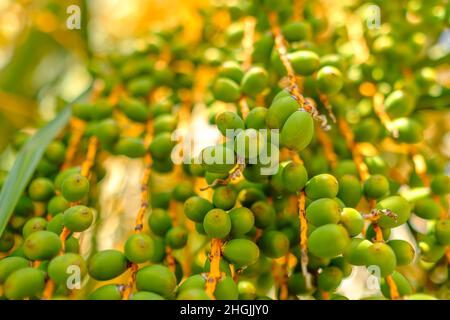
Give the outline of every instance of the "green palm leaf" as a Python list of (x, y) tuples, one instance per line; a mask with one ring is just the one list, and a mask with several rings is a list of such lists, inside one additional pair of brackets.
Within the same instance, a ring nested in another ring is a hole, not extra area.
[(0, 236), (1, 236), (19, 199), (32, 176), (47, 146), (55, 137), (67, 124), (71, 116), (71, 110), (72, 104), (85, 98), (90, 90), (90, 85), (86, 90), (71, 103), (64, 107), (62, 111), (54, 119), (41, 129), (32, 137), (28, 141), (18, 154), (14, 164), (7, 177), (0, 193)]

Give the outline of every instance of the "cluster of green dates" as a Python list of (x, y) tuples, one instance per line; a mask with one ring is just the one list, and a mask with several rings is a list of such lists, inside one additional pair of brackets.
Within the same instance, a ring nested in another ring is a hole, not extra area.
[[(424, 153), (429, 186), (415, 170), (407, 171), (406, 181), (400, 182), (393, 173), (415, 165), (407, 155), (383, 149), (385, 139), (402, 146), (416, 146), (424, 141), (424, 130), (429, 122), (426, 109), (440, 110), (446, 107), (448, 90), (439, 83), (435, 67), (440, 61), (429, 61), (427, 38), (436, 39), (442, 29), (444, 9), (435, 1), (410, 3), (406, 9), (394, 2), (382, 3), (382, 10), (404, 15), (404, 10), (416, 17), (415, 24), (386, 16), (387, 28), (364, 29), (363, 35), (369, 49), (368, 56), (362, 63), (353, 63), (358, 56), (343, 24), (329, 29), (327, 18), (317, 13), (314, 3), (305, 3), (302, 21), (294, 20), (292, 1), (253, 0), (214, 5), (199, 11), (205, 24), (199, 43), (194, 46), (184, 43), (182, 28), (152, 32), (144, 47), (129, 54), (111, 54), (105, 58), (94, 58), (89, 65), (90, 73), (103, 85), (97, 100), (74, 104), (73, 116), (85, 124), (84, 136), (72, 162), (82, 163), (91, 137), (98, 140), (97, 157), (88, 175), (79, 166), (65, 167), (72, 133), (67, 129), (49, 144), (0, 238), (0, 297), (6, 299), (40, 299), (50, 280), (55, 284), (53, 299), (77, 298), (97, 300), (122, 300), (127, 290), (129, 273), (136, 271), (130, 300), (204, 300), (212, 298), (205, 290), (211, 267), (212, 242), (221, 241), (220, 273), (213, 294), (219, 300), (248, 300), (281, 298), (286, 287), (288, 300), (305, 298), (343, 300), (348, 299), (340, 288), (345, 279), (350, 279), (356, 267), (363, 267), (380, 281), (380, 293), (366, 298), (392, 299), (388, 276), (393, 280), (401, 297), (425, 299), (448, 296), (448, 252), (450, 244), (450, 219), (441, 212), (448, 210), (450, 181), (441, 155)], [(181, 172), (181, 178), (167, 187), (152, 185), (140, 187), (150, 195), (144, 226), (131, 227), (123, 244), (99, 252), (95, 246), (88, 254), (80, 245), (80, 232), (93, 232), (102, 215), (97, 189), (106, 173), (102, 163), (106, 155), (142, 159), (151, 155), (151, 176), (169, 180)], [(171, 157), (177, 146), (173, 136), (179, 125), (179, 111), (186, 91), (195, 91), (195, 73), (206, 66), (216, 71), (205, 95), (210, 124), (216, 125), (224, 141), (205, 148), (177, 172)], [(361, 155), (370, 176), (362, 182), (351, 148), (330, 115), (329, 138), (338, 163), (332, 165), (316, 132), (318, 116), (303, 105), (304, 101), (323, 115), (330, 112), (347, 121), (355, 142), (381, 150)], [(296, 84), (305, 101), (286, 82), (287, 71), (272, 31), (268, 11), (276, 12), (287, 51), (283, 53), (299, 78)], [(245, 30), (243, 18), (251, 15), (257, 20), (250, 67), (243, 68), (242, 46)], [(231, 23), (225, 31), (213, 21), (215, 10), (228, 10)], [(384, 111), (391, 121), (381, 123), (371, 91), (381, 92)], [(28, 141), (28, 134), (18, 132), (11, 143), (14, 150), (19, 151)], [(305, 258), (300, 233), (306, 226), (307, 230), (307, 267), (301, 268)], [(301, 225), (298, 205), (300, 196), (304, 196), (306, 225)], [(424, 281), (410, 278), (411, 271), (428, 274)], [(396, 236), (399, 229), (412, 235), (408, 241)], [(364, 8), (357, 2), (351, 6), (359, 16)], [(0, 188), (8, 172), (0, 171)], [(151, 141), (145, 138), (151, 123)], [(197, 190), (199, 181), (209, 190)]]
[[(71, 265), (85, 269), (85, 262), (79, 254), (80, 246), (78, 237), (72, 235), (85, 231), (93, 224), (95, 212), (91, 207), (85, 205), (90, 187), (88, 179), (80, 174), (80, 168), (74, 167), (65, 170), (53, 177), (35, 177), (29, 184), (26, 194), (22, 195), (7, 229), (2, 237), (2, 251), (14, 250), (8, 256), (0, 261), (1, 281), (4, 286), (4, 296), (9, 299), (20, 299), (37, 296), (42, 292), (47, 277), (63, 288), (67, 288), (66, 282), (70, 274), (65, 271)], [(53, 141), (46, 150), (46, 157), (56, 156), (55, 150), (62, 150), (64, 155), (64, 145), (59, 141)], [(47, 216), (35, 216), (35, 207), (42, 207)], [(60, 236), (64, 229), (68, 230), (68, 236), (64, 238), (64, 245)], [(32, 268), (35, 262), (40, 262), (37, 268)], [(5, 241), (8, 237), (11, 241)]]

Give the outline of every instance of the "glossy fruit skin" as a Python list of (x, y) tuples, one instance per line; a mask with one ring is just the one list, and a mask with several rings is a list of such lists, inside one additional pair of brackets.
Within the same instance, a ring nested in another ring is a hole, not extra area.
[(171, 229), (172, 227), (172, 221), (171, 217), (167, 211), (162, 209), (156, 208), (158, 209), (153, 209), (148, 219), (148, 223), (150, 227), (150, 228), (155, 235), (163, 237), (166, 235), (167, 231)]
[(377, 242), (368, 247), (366, 252), (365, 263), (367, 267), (374, 266), (379, 268), (379, 273), (381, 277), (385, 277), (391, 274), (395, 270), (397, 263), (395, 254), (393, 250), (386, 244), (379, 242)]
[(81, 205), (77, 205), (79, 206), (74, 206), (66, 210), (63, 214), (63, 225), (73, 232), (81, 232), (87, 230), (91, 225), (93, 221), (94, 217), (92, 210), (88, 207)]
[(343, 274), (341, 270), (339, 268), (335, 267), (326, 267), (328, 268), (324, 268), (317, 278), (318, 284), (318, 288), (325, 291), (332, 291), (336, 290), (338, 286), (339, 286), (343, 278)]
[(428, 235), (422, 238), (419, 243), (419, 247), (421, 251), (421, 259), (427, 262), (436, 262), (442, 258), (445, 254), (446, 247), (441, 245), (440, 245), (435, 236), (431, 235)]
[(140, 291), (141, 292), (137, 292), (132, 295), (130, 300), (165, 300), (164, 297), (152, 292)]
[(394, 252), (396, 257), (397, 265), (401, 266), (410, 264), (414, 259), (415, 255), (415, 251), (411, 244), (408, 242), (404, 240), (391, 240), (387, 242), (387, 243)]
[(112, 119), (107, 119), (100, 121), (97, 125), (94, 131), (95, 137), (96, 135), (102, 145), (109, 146), (115, 143), (119, 139), (120, 133), (120, 128), (116, 121)]
[(30, 267), (30, 262), (26, 259), (22, 257), (9, 256), (4, 258), (0, 260), (0, 284), (3, 284), (6, 280), (10, 274), (17, 270), (24, 268)]
[(126, 156), (130, 158), (139, 158), (144, 156), (146, 151), (145, 150), (144, 144), (142, 139), (135, 137), (124, 137), (119, 139), (119, 140), (114, 147), (114, 149), (115, 153)]
[(238, 85), (233, 81), (229, 79), (225, 78), (218, 78), (214, 83), (213, 85), (212, 92), (215, 98), (216, 99), (225, 102), (234, 102), (238, 100), (240, 96), (240, 89)]
[(317, 85), (319, 90), (323, 93), (327, 95), (334, 95), (340, 91), (344, 84), (341, 72), (337, 68), (330, 66), (325, 66), (320, 69), (317, 74)]
[(47, 228), (47, 220), (41, 217), (33, 217), (27, 221), (23, 227), (22, 232), (23, 238), (25, 239), (31, 234), (34, 232), (44, 230)]
[(166, 298), (172, 295), (177, 285), (177, 281), (175, 275), (167, 267), (160, 265), (153, 265), (142, 268), (138, 271), (136, 275), (136, 286), (137, 290), (142, 291), (147, 291), (155, 293), (160, 295)]
[(260, 67), (252, 67), (246, 72), (241, 81), (241, 91), (245, 94), (249, 96), (255, 96), (263, 91), (267, 87), (269, 82), (269, 78), (268, 74), (266, 70)]
[(217, 238), (221, 239), (227, 237), (231, 230), (231, 220), (229, 214), (221, 209), (213, 209), (206, 214), (203, 222), (203, 226), (206, 233), (210, 238)]
[(285, 24), (282, 28), (282, 32), (287, 41), (292, 42), (296, 41), (307, 40), (311, 38), (312, 32), (311, 27), (307, 22), (299, 21), (296, 21)]
[(78, 239), (73, 236), (70, 236), (66, 239), (65, 244), (65, 249), (66, 253), (79, 253), (80, 246), (79, 241)]
[(320, 174), (311, 178), (306, 185), (305, 191), (308, 198), (315, 200), (321, 198), (334, 198), (338, 195), (339, 185), (337, 179), (333, 176), (329, 174)]
[(187, 230), (181, 227), (174, 227), (170, 229), (169, 229), (165, 236), (165, 243), (173, 249), (178, 249), (182, 248), (186, 245), (188, 237)]
[(122, 298), (122, 294), (119, 286), (115, 284), (108, 284), (110, 285), (105, 285), (98, 288), (94, 291), (89, 294), (88, 299), (89, 300), (121, 300)]
[[(396, 284), (399, 295), (403, 297), (403, 296), (407, 296), (413, 293), (413, 290), (411, 285), (407, 279), (407, 278), (403, 276), (400, 272), (394, 271), (392, 274), (392, 278)], [(390, 287), (385, 279), (381, 279), (380, 288), (382, 293), (386, 298), (391, 299), (390, 291)]]
[(293, 112), (286, 121), (281, 131), (280, 137), (280, 141), (282, 145), (290, 149), (300, 152), (309, 145), (312, 139), (314, 132), (314, 123), (312, 117), (308, 112), (301, 110)]
[(30, 197), (33, 201), (46, 201), (50, 199), (53, 195), (54, 193), (54, 186), (51, 180), (50, 180), (46, 178), (36, 178), (31, 182), (29, 187), (28, 189), (28, 193)]
[(339, 190), (337, 196), (340, 199), (344, 202), (346, 206), (351, 207), (356, 207), (360, 200), (362, 195), (362, 190), (361, 185), (358, 178), (352, 175), (347, 174), (339, 178), (338, 182), (339, 186)]
[(65, 145), (60, 141), (52, 141), (47, 147), (44, 154), (45, 158), (51, 162), (52, 163), (57, 165), (62, 164), (65, 158), (65, 154), (66, 150)]
[(384, 196), (389, 193), (389, 182), (386, 177), (385, 177), (381, 175), (371, 175), (364, 183), (363, 189), (366, 196), (373, 199), (377, 199)]
[(196, 195), (193, 184), (191, 182), (187, 181), (183, 181), (178, 184), (177, 184), (172, 192), (172, 198), (176, 200), (177, 201), (182, 202), (186, 201), (189, 197)]
[(89, 183), (88, 179), (80, 174), (76, 174), (69, 175), (62, 183), (61, 188), (62, 194), (64, 198), (71, 202), (78, 201), (82, 199), (88, 194), (89, 190)]
[(239, 300), (255, 300), (256, 298), (256, 289), (253, 283), (249, 281), (240, 281), (238, 282)]
[(172, 150), (175, 145), (175, 141), (172, 141), (172, 139), (171, 134), (167, 132), (163, 132), (155, 136), (152, 141), (150, 145), (149, 150), (152, 156), (157, 159), (160, 160), (164, 160), (170, 158), (170, 157)]
[(88, 263), (88, 271), (90, 276), (95, 279), (100, 281), (104, 281), (112, 279), (118, 276), (123, 273), (126, 269), (128, 263), (124, 254), (117, 250), (105, 250), (99, 252), (92, 256)]
[(36, 231), (27, 237), (24, 243), (24, 252), (27, 257), (31, 260), (44, 260), (49, 259), (57, 255), (61, 248), (61, 242), (59, 238), (55, 233), (48, 231)]
[(231, 134), (236, 134), (238, 129), (244, 130), (245, 126), (244, 122), (240, 116), (233, 112), (227, 111), (221, 113), (217, 116), (215, 121), (217, 126), (219, 130), (222, 134), (223, 136), (227, 136), (227, 130), (229, 130), (232, 132), (229, 132), (228, 136), (231, 136)]
[(262, 129), (266, 129), (266, 120), (268, 109), (264, 107), (255, 107), (248, 113), (246, 118), (245, 119), (245, 127), (250, 128), (256, 129), (257, 130)]
[(263, 201), (256, 201), (251, 207), (251, 211), (253, 212), (255, 219), (255, 226), (263, 229), (268, 227), (274, 223), (275, 221), (276, 215), (275, 211), (272, 206), (270, 206), (267, 202)]
[(408, 220), (411, 214), (411, 210), (410, 205), (403, 197), (399, 196), (391, 196), (384, 199), (377, 203), (376, 208), (379, 209), (388, 209), (398, 216), (396, 221), (392, 218), (385, 215), (381, 217), (378, 224), (382, 228), (393, 228), (403, 224)]
[(405, 92), (401, 90), (395, 90), (388, 95), (385, 100), (384, 104), (386, 113), (388, 114), (390, 118), (394, 118), (405, 117), (409, 115), (414, 109), (414, 102), (412, 98)]
[(318, 55), (312, 51), (305, 50), (301, 50), (288, 54), (288, 57), (296, 74), (299, 74), (303, 76), (307, 76), (312, 74), (319, 68), (320, 64), (320, 59)]
[(421, 218), (431, 220), (439, 218), (440, 214), (440, 208), (439, 206), (433, 199), (429, 198), (423, 198), (425, 199), (420, 199), (415, 202), (414, 209), (414, 213)]
[(352, 271), (352, 265), (342, 256), (341, 256), (331, 259), (329, 266), (337, 267), (338, 268), (342, 271), (343, 275), (344, 278), (348, 277), (351, 275)]
[(165, 243), (163, 239), (157, 237), (153, 237), (155, 238), (152, 238), (154, 246), (154, 250), (152, 251), (152, 255), (149, 260), (151, 262), (155, 263), (162, 262), (166, 254), (165, 249)]
[(282, 232), (276, 231), (265, 231), (261, 237), (258, 244), (262, 251), (267, 257), (275, 259), (284, 256), (289, 250), (289, 241), (287, 237)]
[(303, 294), (307, 292), (305, 276), (301, 273), (294, 273), (289, 277), (288, 282), (288, 289), (292, 294), (297, 295)]
[(229, 186), (222, 186), (215, 189), (213, 194), (212, 201), (215, 207), (216, 207), (223, 210), (228, 210), (234, 207), (237, 197), (237, 193), (233, 187)]
[(405, 118), (399, 118), (393, 122), (393, 127), (397, 130), (398, 134), (397, 138), (399, 142), (403, 142), (405, 143), (412, 144), (417, 143), (423, 140), (423, 129), (419, 123), (413, 119)]
[(223, 276), (219, 281), (216, 286), (216, 288), (214, 292), (214, 297), (218, 300), (237, 300), (239, 296), (238, 288), (232, 277), (228, 276)]
[(353, 131), (355, 136), (355, 142), (368, 142), (374, 144), (378, 142), (382, 134), (383, 129), (381, 125), (378, 121), (373, 118), (364, 118), (353, 127)]
[(250, 231), (254, 227), (255, 219), (252, 211), (245, 207), (238, 207), (230, 210), (228, 214), (229, 214), (231, 222), (231, 229), (230, 234), (234, 237), (241, 236), (245, 234)]
[(72, 267), (78, 267), (80, 278), (81, 279), (86, 275), (87, 271), (86, 264), (84, 260), (79, 254), (71, 253), (66, 253), (52, 259), (49, 264), (47, 270), (49, 277), (58, 285), (66, 285), (67, 281), (70, 276), (74, 274)]
[(432, 178), (431, 183), (431, 188), (432, 192), (438, 195), (445, 195), (449, 193), (450, 193), (450, 177), (443, 174), (437, 174)]
[(154, 122), (154, 126), (153, 131), (154, 129), (154, 134), (156, 135), (163, 132), (172, 132), (176, 129), (177, 123), (177, 118), (174, 116), (169, 114), (165, 114), (155, 118)]
[(446, 220), (441, 220), (437, 222), (436, 221), (435, 229), (435, 233), (437, 241), (442, 245), (449, 246), (450, 244), (450, 220), (448, 219), (444, 219)]
[(322, 226), (321, 226), (314, 230), (309, 237), (308, 246), (311, 253), (319, 257), (324, 258), (332, 258), (342, 253), (343, 253), (350, 241), (346, 230), (342, 226), (334, 224), (327, 224)]
[(124, 253), (127, 259), (132, 262), (137, 263), (142, 263), (148, 261), (152, 257), (154, 245), (151, 237), (145, 234), (139, 233), (141, 234), (135, 234), (130, 236), (127, 240), (124, 247)]
[(223, 249), (223, 254), (226, 259), (232, 263), (236, 265), (237, 268), (250, 265), (258, 261), (259, 255), (259, 249), (257, 245), (253, 242), (249, 240), (245, 239), (233, 239), (226, 243)]
[(201, 162), (206, 171), (213, 173), (226, 174), (235, 166), (235, 155), (233, 150), (223, 145), (218, 145), (204, 148), (201, 153)]
[(240, 65), (235, 61), (230, 60), (232, 61), (225, 61), (219, 69), (218, 74), (221, 77), (230, 79), (237, 83), (240, 83), (244, 74), (244, 73)]
[(47, 230), (55, 233), (59, 235), (60, 235), (64, 227), (63, 220), (64, 220), (63, 213), (60, 213), (56, 215), (48, 222), (46, 229)]
[(54, 184), (54, 188), (57, 190), (61, 190), (61, 187), (64, 180), (69, 176), (75, 173), (79, 173), (81, 169), (78, 167), (72, 167), (62, 171), (55, 177)]
[(208, 212), (214, 208), (211, 202), (201, 197), (197, 196), (194, 196), (187, 199), (184, 203), (184, 214), (191, 220), (195, 222), (203, 222), (204, 217)]
[(284, 183), (284, 188), (290, 192), (297, 192), (302, 190), (305, 186), (308, 180), (308, 173), (305, 168), (303, 164), (293, 162), (289, 162), (283, 169), (282, 175), (283, 185)]
[[(299, 104), (287, 91), (283, 90), (273, 99), (272, 103), (267, 112), (266, 119), (266, 123), (269, 128), (274, 129), (282, 129), (285, 123), (290, 116), (299, 109)], [(278, 95), (281, 97), (277, 99)]]
[(353, 237), (361, 233), (364, 227), (364, 220), (362, 216), (356, 209), (350, 208), (344, 208), (341, 213), (340, 221), (342, 224), (346, 229), (349, 235), (349, 236)]
[(327, 224), (337, 224), (340, 220), (341, 214), (341, 210), (338, 202), (332, 199), (326, 198), (321, 198), (310, 203), (306, 209), (306, 217), (309, 223), (310, 223), (317, 227)]
[(61, 213), (68, 209), (70, 205), (68, 201), (62, 196), (53, 196), (48, 203), (47, 208), (48, 213), (53, 216), (54, 216), (59, 213)]
[(182, 282), (179, 286), (177, 290), (178, 294), (184, 291), (192, 289), (202, 289), (205, 287), (206, 281), (204, 276), (200, 274), (196, 274), (189, 277)]
[(29, 297), (34, 297), (39, 295), (43, 291), (45, 283), (45, 274), (40, 270), (36, 269), (29, 267), (31, 268), (23, 268), (15, 271), (9, 275), (5, 282), (4, 287), (4, 293), (7, 298), (12, 300), (23, 299)]
[(193, 289), (185, 290), (182, 292), (177, 296), (177, 300), (211, 300), (211, 299), (204, 289), (200, 289), (197, 288)]

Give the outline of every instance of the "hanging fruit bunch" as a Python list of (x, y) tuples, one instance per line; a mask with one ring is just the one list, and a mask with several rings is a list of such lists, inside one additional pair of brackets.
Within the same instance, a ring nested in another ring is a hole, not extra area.
[[(256, 0), (210, 6), (200, 10), (204, 33), (195, 44), (184, 40), (182, 27), (150, 32), (145, 44), (130, 53), (93, 57), (88, 66), (94, 80), (88, 96), (63, 110), (56, 118), (66, 117), (67, 122), (47, 140), (40, 140), (39, 133), (55, 126), (55, 119), (32, 137), (20, 131), (10, 141), (18, 156), (13, 169), (0, 175), (2, 213), (7, 217), (0, 230), (0, 296), (5, 299), (209, 300), (302, 299), (449, 299), (448, 274), (450, 258), (449, 177), (445, 170), (448, 154), (440, 146), (448, 128), (449, 83), (442, 79), (450, 52), (436, 54), (440, 35), (449, 21), (449, 8), (439, 1), (378, 2), (382, 22), (374, 27), (368, 21), (366, 4), (362, 1), (342, 10), (343, 21), (333, 21), (331, 12), (319, 1)], [(103, 223), (101, 193), (117, 172), (107, 169), (107, 160), (121, 158), (141, 159), (127, 164), (140, 167), (139, 202), (123, 238), (110, 240), (108, 249), (95, 242), (98, 225)], [(212, 125), (222, 136), (195, 154), (181, 147), (188, 136), (177, 137), (176, 133), (191, 126), (198, 109), (203, 110), (205, 126)], [(14, 173), (29, 155), (31, 146), (39, 147), (37, 160), (30, 163), (28, 176)], [(15, 183), (23, 186), (17, 194), (8, 193)], [(226, 17), (224, 24), (215, 19), (219, 14)], [(368, 286), (375, 279), (376, 289)], [(359, 294), (354, 287), (365, 287)]]

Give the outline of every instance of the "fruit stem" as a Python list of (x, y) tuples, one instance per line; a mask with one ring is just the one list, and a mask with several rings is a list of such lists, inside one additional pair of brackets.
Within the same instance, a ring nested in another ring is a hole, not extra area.
[(391, 275), (389, 275), (386, 277), (386, 281), (389, 287), (391, 299), (394, 300), (398, 299), (400, 296), (396, 284)]
[[(149, 146), (151, 142), (152, 138), (153, 130), (153, 124), (152, 119), (149, 119), (146, 124), (146, 131), (144, 139), (144, 144), (146, 151), (144, 158), (144, 169), (143, 174), (141, 180), (141, 191), (140, 198), (141, 196), (140, 206), (136, 218), (135, 222), (134, 233), (138, 234), (142, 232), (144, 224), (143, 221), (149, 205), (149, 197), (148, 186), (151, 172), (152, 160), (149, 150)], [(122, 300), (128, 300), (134, 286), (136, 274), (138, 270), (138, 266), (135, 262), (130, 265), (131, 273), (126, 286), (122, 294)]]
[(269, 21), (272, 33), (273, 33), (275, 43), (275, 47), (282, 63), (286, 71), (289, 84), (288, 90), (292, 96), (296, 99), (300, 106), (300, 108), (308, 112), (312, 115), (314, 119), (319, 120), (321, 127), (328, 129), (329, 127), (325, 117), (320, 116), (316, 108), (303, 96), (297, 83), (298, 78), (287, 55), (288, 51), (286, 45), (286, 41), (281, 31), (278, 21), (277, 13), (272, 11), (273, 12), (269, 12)]
[(55, 285), (53, 281), (49, 279), (48, 282), (47, 282), (43, 292), (42, 298), (46, 300), (50, 300), (52, 297), (53, 292), (55, 288)]
[(394, 138), (398, 138), (398, 130), (393, 127), (391, 120), (387, 113), (385, 112), (384, 107), (384, 97), (382, 93), (376, 92), (373, 97), (373, 101), (374, 111), (376, 115), (380, 120), (384, 127), (391, 133)]
[(136, 275), (137, 270), (138, 272), (138, 266), (136, 263), (132, 263), (130, 267), (131, 274), (128, 280), (128, 282), (123, 291), (122, 296), (122, 300), (128, 300), (134, 286)]
[(289, 251), (285, 256), (283, 260), (283, 270), (280, 283), (280, 300), (287, 300), (288, 296), (288, 289), (287, 282), (288, 278), (289, 260)]
[(351, 151), (353, 160), (356, 164), (361, 181), (364, 182), (369, 176), (369, 174), (367, 166), (364, 162), (358, 144), (354, 142), (354, 137), (349, 125), (346, 120), (342, 117), (340, 117), (338, 122), (340, 131), (345, 139), (348, 149)]
[(244, 34), (242, 42), (242, 46), (244, 51), (244, 57), (242, 65), (242, 67), (245, 71), (249, 69), (252, 63), (252, 58), (254, 39), (255, 24), (256, 24), (255, 18), (251, 16), (247, 16), (244, 20)]
[[(415, 146), (411, 145), (408, 150), (411, 156), (416, 174), (419, 176), (425, 186), (429, 188), (430, 186), (430, 180), (426, 173), (427, 171), (427, 167), (425, 159), (423, 155), (419, 152)], [(440, 220), (446, 219), (447, 213), (445, 209), (442, 204), (438, 195), (432, 193), (432, 198), (435, 203), (439, 206), (440, 210)]]
[(222, 253), (222, 243), (220, 239), (214, 238), (211, 241), (210, 265), (210, 271), (207, 278), (206, 283), (206, 288), (205, 286), (206, 293), (210, 296), (212, 300), (215, 300), (214, 293), (216, 287), (217, 281), (221, 278), (220, 265), (220, 261)]
[(306, 286), (307, 290), (312, 289), (311, 276), (307, 269), (308, 264), (309, 260), (308, 255), (308, 237), (307, 239), (308, 231), (308, 227), (307, 223), (305, 207), (306, 203), (306, 196), (304, 191), (300, 191), (298, 198), (299, 215), (300, 223), (300, 242), (301, 256), (300, 260), (302, 272), (305, 278)]
[[(252, 62), (252, 58), (254, 38), (254, 31), (256, 22), (254, 17), (249, 16), (244, 19), (244, 34), (242, 42), (243, 52), (243, 57), (242, 68), (244, 71), (248, 70), (251, 66)], [(239, 109), (244, 120), (248, 116), (249, 108), (246, 97), (243, 93), (239, 100)]]
[(319, 141), (323, 147), (325, 154), (325, 156), (328, 162), (333, 170), (337, 165), (337, 156), (334, 151), (332, 143), (329, 137), (325, 131), (321, 128), (317, 127), (316, 130), (317, 136), (319, 140)]
[(303, 20), (304, 2), (304, 0), (294, 0), (293, 13), (293, 18), (295, 21), (299, 21)]
[(61, 167), (61, 171), (65, 170), (71, 166), (73, 161), (85, 129), (85, 124), (83, 121), (73, 117), (70, 121), (70, 130), (72, 133), (68, 145), (67, 151), (65, 155), (65, 159)]

